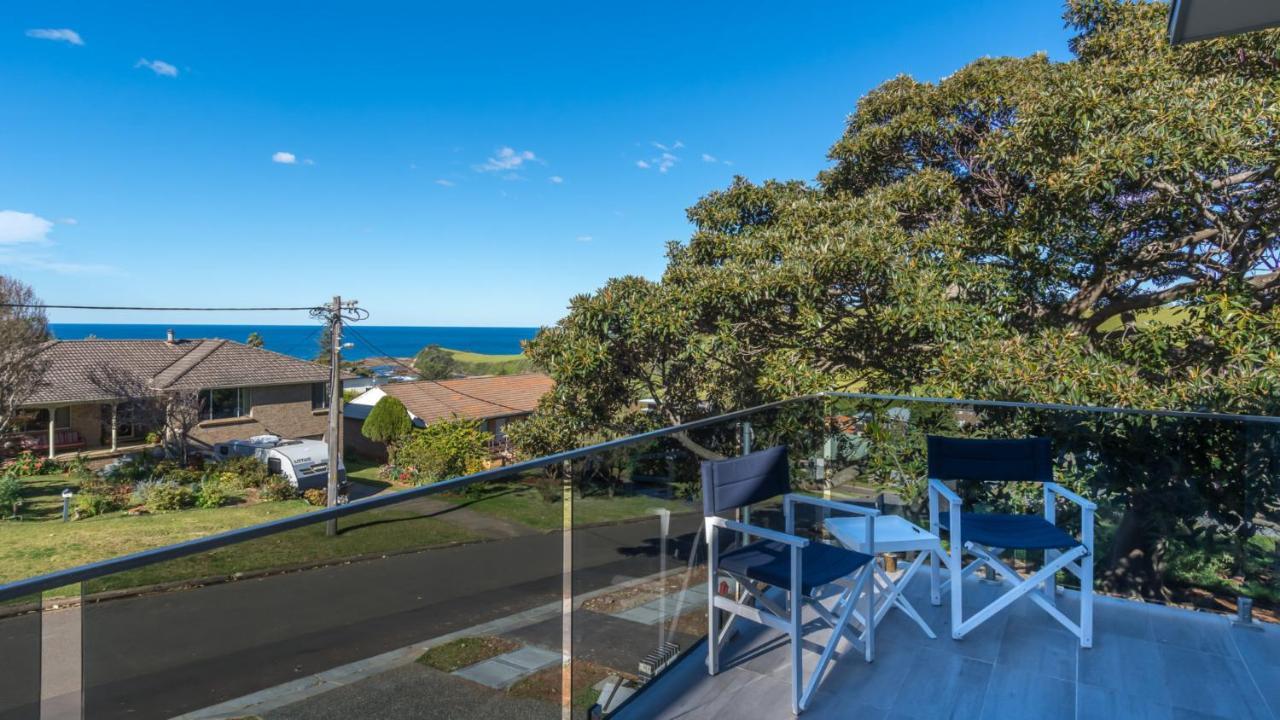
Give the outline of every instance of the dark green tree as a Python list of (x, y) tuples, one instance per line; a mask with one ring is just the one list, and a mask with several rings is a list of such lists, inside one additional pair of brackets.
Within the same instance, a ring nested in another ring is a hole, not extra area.
[[(1070, 0), (1064, 17), (1076, 31), (1073, 60), (1054, 63), (1044, 56), (979, 59), (937, 83), (895, 77), (861, 98), (816, 182), (736, 180), (705, 197), (687, 213), (696, 230), (688, 241), (669, 245), (667, 270), (659, 281), (624, 276), (571, 301), (569, 315), (528, 344), (527, 353), (558, 383), (531, 422), (511, 433), (518, 441), (557, 450), (596, 434), (618, 434), (817, 390), (844, 388), (982, 398), (1268, 413), (1280, 402), (1280, 207), (1280, 30), (1172, 47), (1164, 39), (1167, 5), (1149, 2)], [(1114, 552), (1132, 561), (1147, 590), (1158, 585), (1160, 541), (1171, 529), (1138, 522), (1144, 515), (1186, 525), (1196, 513), (1173, 512), (1158, 492), (1171, 478), (1145, 471), (1107, 474), (1105, 490), (1126, 498), (1128, 512)], [(1199, 511), (1247, 536), (1254, 529), (1225, 498), (1238, 491), (1244, 474), (1216, 473), (1215, 480), (1234, 483)], [(1199, 484), (1206, 476), (1183, 462), (1176, 482)], [(1108, 452), (1151, 452), (1119, 435)], [(656, 401), (656, 414), (640, 411), (645, 398)]]
[(261, 348), (265, 345), (263, 338), (257, 331), (253, 331), (248, 336), (245, 342), (249, 347)]
[(386, 444), (390, 450), (412, 430), (412, 421), (405, 405), (398, 399), (387, 394), (377, 402), (361, 426), (361, 434), (372, 441)]
[(459, 372), (459, 364), (451, 353), (437, 345), (432, 344), (423, 348), (415, 357), (413, 363), (414, 368), (423, 379), (432, 380), (448, 379)]

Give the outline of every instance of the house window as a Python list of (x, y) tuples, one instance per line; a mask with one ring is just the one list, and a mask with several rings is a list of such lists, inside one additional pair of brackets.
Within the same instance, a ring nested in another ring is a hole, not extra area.
[(321, 410), (329, 408), (329, 383), (313, 383), (311, 387), (311, 404), (313, 410)]
[(248, 416), (252, 408), (251, 390), (247, 388), (225, 388), (201, 391), (200, 395), (202, 419), (221, 419)]

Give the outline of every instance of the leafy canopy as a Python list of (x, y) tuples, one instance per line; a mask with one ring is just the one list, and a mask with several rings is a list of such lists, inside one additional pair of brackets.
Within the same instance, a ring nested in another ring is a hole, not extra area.
[(414, 368), (423, 379), (432, 380), (448, 379), (459, 372), (459, 365), (452, 353), (435, 344), (431, 344), (423, 348), (415, 357), (413, 363)]
[[(569, 315), (528, 344), (527, 353), (558, 382), (531, 423), (512, 431), (518, 441), (545, 451), (564, 447), (592, 433), (627, 432), (814, 390), (849, 388), (1005, 399), (1259, 412), (1280, 400), (1280, 259), (1276, 242), (1280, 224), (1280, 30), (1171, 48), (1164, 38), (1166, 5), (1115, 0), (1070, 0), (1064, 18), (1077, 30), (1072, 61), (1055, 63), (1042, 56), (979, 59), (936, 83), (896, 76), (861, 98), (816, 182), (735, 179), (728, 188), (709, 193), (687, 212), (696, 229), (687, 242), (669, 245), (667, 270), (659, 281), (624, 276), (571, 300)], [(655, 400), (657, 413), (641, 412), (640, 399)], [(1173, 315), (1171, 322), (1149, 321), (1154, 311)]]

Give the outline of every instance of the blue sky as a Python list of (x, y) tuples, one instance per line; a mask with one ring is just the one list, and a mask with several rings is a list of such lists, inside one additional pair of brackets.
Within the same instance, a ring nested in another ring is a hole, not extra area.
[[(306, 305), (340, 294), (359, 299), (379, 325), (541, 325), (561, 318), (569, 298), (622, 274), (661, 275), (665, 242), (687, 238), (686, 208), (739, 173), (751, 179), (815, 177), (860, 95), (899, 72), (933, 81), (977, 57), (1048, 52), (1055, 60), (1068, 58), (1060, 4), (1047, 0), (922, 0), (897, 2), (592, 4), (365, 2), (42, 2), (7, 8), (0, 28), (0, 272), (19, 276), (51, 304)], [(65, 322), (307, 322), (305, 315), (153, 315), (56, 311), (50, 319)]]

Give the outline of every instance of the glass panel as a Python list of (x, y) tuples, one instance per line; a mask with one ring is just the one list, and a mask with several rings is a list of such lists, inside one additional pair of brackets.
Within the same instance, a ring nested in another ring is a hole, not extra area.
[[(85, 587), (85, 716), (95, 718), (168, 717), (216, 706), (228, 717), (257, 715), (245, 696), (281, 698), (292, 688), (324, 682), (320, 673), (342, 685), (321, 695), (289, 697), (291, 716), (359, 717), (457, 717), (461, 707), (491, 707), (495, 716), (559, 718), (559, 682), (545, 683), (547, 668), (560, 667), (561, 519), (553, 512), (513, 515), (485, 507), (486, 498), (507, 509), (506, 497), (526, 480), (516, 477), (501, 485), (407, 500), (340, 518), (336, 537), (328, 537), (321, 523), (102, 578)], [(511, 683), (541, 672), (516, 694)]]
[(209, 399), (208, 406), (210, 419), (233, 418), (238, 416), (238, 404), (239, 391), (235, 389), (214, 389), (209, 392)]
[(38, 720), (40, 716), (41, 674), (41, 617), (39, 596), (28, 596), (9, 601), (0, 601), (0, 657), (3, 661), (0, 677), (0, 720)]

